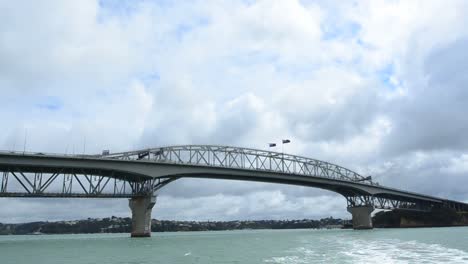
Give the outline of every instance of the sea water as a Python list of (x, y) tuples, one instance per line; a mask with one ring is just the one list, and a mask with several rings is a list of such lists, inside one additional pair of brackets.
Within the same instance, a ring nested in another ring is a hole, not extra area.
[(468, 227), (453, 227), (449, 228), (385, 229), (364, 230), (360, 231), (335, 229), (329, 230), (313, 230), (309, 229), (293, 230), (259, 230), (153, 233), (151, 238), (131, 239), (128, 234), (84, 234), (68, 235), (0, 236), (0, 264), (46, 263), (53, 264), (97, 263), (101, 264), (130, 263), (134, 264), (155, 263), (299, 263), (468, 263)]

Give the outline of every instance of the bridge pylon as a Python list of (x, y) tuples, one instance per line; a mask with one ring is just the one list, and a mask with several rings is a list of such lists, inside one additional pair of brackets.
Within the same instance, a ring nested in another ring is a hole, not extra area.
[(352, 215), (353, 230), (354, 229), (358, 230), (363, 229), (373, 229), (371, 214), (374, 210), (374, 206), (370, 205), (362, 205), (360, 206), (348, 207), (347, 209)]
[(153, 206), (156, 204), (156, 195), (149, 195), (151, 196), (135, 197), (129, 199), (129, 206), (132, 212), (132, 224), (131, 237), (151, 237), (151, 214)]

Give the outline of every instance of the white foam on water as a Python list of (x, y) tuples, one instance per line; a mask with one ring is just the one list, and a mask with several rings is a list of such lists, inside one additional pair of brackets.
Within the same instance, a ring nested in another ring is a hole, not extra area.
[(398, 264), (409, 263), (455, 263), (468, 263), (468, 252), (463, 251), (458, 249), (448, 248), (438, 244), (430, 244), (414, 241), (402, 241), (395, 239), (383, 239), (381, 240), (368, 241), (366, 240), (358, 240), (342, 241), (342, 242), (347, 250), (342, 252), (344, 258), (349, 258), (349, 263), (394, 263)]
[(294, 264), (305, 263), (376, 263), (385, 264), (426, 263), (430, 264), (435, 263), (453, 263), (455, 264), (468, 263), (468, 252), (462, 250), (451, 248), (437, 244), (431, 244), (415, 241), (404, 241), (397, 239), (379, 239), (375, 240), (359, 239), (342, 236), (337, 237), (322, 239), (311, 241), (304, 240), (300, 241), (301, 246), (289, 250), (284, 252), (284, 256), (278, 256), (265, 259), (264, 262), (269, 263)]
[(296, 264), (305, 263), (309, 263), (308, 261), (298, 256), (285, 256), (283, 257), (274, 257), (270, 259), (264, 260), (264, 262), (269, 263), (274, 263), (291, 264)]
[(328, 263), (333, 262), (329, 260), (332, 260), (336, 257), (336, 253), (325, 253), (320, 246), (307, 245), (306, 247), (299, 247), (288, 250), (286, 256), (274, 257), (264, 260), (264, 262), (269, 263), (294, 264), (307, 263)]

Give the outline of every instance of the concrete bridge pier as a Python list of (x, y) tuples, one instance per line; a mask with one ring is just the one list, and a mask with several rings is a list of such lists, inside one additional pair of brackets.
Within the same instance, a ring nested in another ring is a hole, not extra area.
[(374, 209), (374, 207), (369, 205), (368, 205), (363, 206), (349, 207), (347, 209), (352, 215), (353, 230), (354, 229), (373, 229), (371, 214)]
[(147, 196), (145, 197), (136, 197), (129, 199), (129, 206), (132, 211), (132, 224), (131, 237), (151, 237), (151, 215), (152, 209), (156, 202), (156, 196)]

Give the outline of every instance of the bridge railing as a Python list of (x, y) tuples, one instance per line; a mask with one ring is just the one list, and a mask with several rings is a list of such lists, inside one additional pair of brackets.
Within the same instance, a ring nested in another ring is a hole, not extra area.
[(101, 157), (108, 158), (130, 160), (143, 160), (159, 162), (205, 166), (254, 170), (259, 171), (280, 172), (278, 173), (312, 176), (365, 183), (373, 185), (371, 178), (362, 176), (357, 173), (345, 168), (331, 163), (299, 156), (282, 153), (254, 149), (223, 146), (196, 145), (189, 145), (185, 146), (176, 146), (156, 148), (136, 151), (111, 154)]

